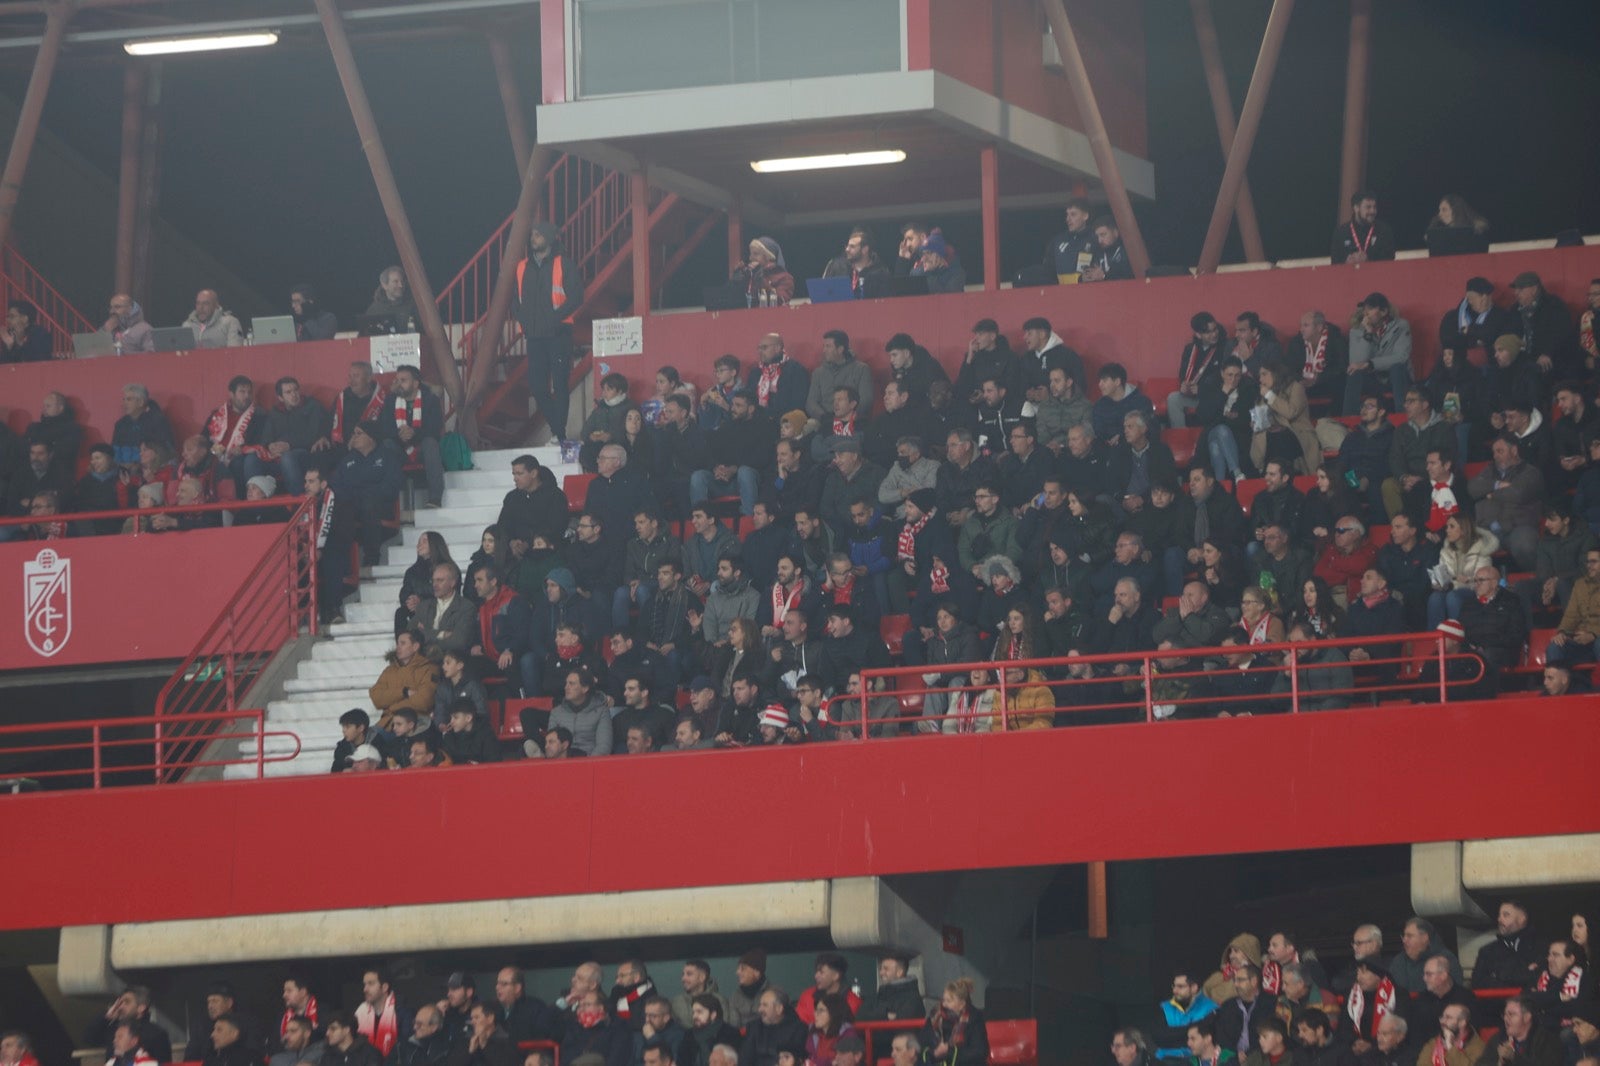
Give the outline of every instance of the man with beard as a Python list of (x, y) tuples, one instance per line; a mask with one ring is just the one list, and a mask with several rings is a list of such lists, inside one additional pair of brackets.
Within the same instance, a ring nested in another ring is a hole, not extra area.
[(297, 341), (313, 341), (332, 340), (338, 330), (337, 319), (332, 313), (321, 309), (318, 304), (315, 289), (311, 284), (302, 282), (294, 286), (290, 293), (290, 305), (295, 324)]
[(880, 958), (877, 973), (878, 981), (874, 996), (855, 1012), (856, 1019), (862, 1021), (903, 1020), (921, 1018), (924, 1012), (919, 980), (908, 972), (910, 955), (891, 951)]
[(1200, 984), (1184, 971), (1173, 976), (1171, 997), (1160, 1005), (1161, 1021), (1152, 1034), (1157, 1047), (1156, 1059), (1182, 1059), (1187, 1057), (1186, 1038), (1189, 1026), (1216, 1013), (1218, 1005), (1203, 992)]
[(441, 1013), (441, 1027), (453, 1047), (467, 1042), (471, 1036), (471, 1009), (477, 1002), (475, 979), (469, 973), (458, 971), (450, 974), (447, 980), (445, 998), (436, 1005)]
[(1518, 899), (1505, 899), (1498, 906), (1496, 937), (1481, 948), (1474, 968), (1473, 983), (1475, 988), (1524, 987), (1539, 970), (1539, 943), (1529, 926), (1529, 917), (1525, 905)]
[(760, 949), (752, 949), (739, 956), (736, 968), (736, 986), (727, 996), (728, 1008), (727, 1020), (730, 1025), (742, 1029), (756, 1018), (761, 996), (771, 986), (766, 976), (767, 964), (767, 953)]
[(1486, 1049), (1484, 1042), (1472, 1025), (1470, 1005), (1452, 1004), (1443, 1010), (1433, 1037), (1422, 1048), (1417, 1060), (1418, 1066), (1472, 1066), (1481, 1059)]

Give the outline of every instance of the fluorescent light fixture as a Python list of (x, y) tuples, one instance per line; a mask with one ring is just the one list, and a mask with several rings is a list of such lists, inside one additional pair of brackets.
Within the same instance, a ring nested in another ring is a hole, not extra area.
[(127, 54), (137, 56), (148, 56), (224, 50), (269, 46), (277, 43), (280, 34), (274, 30), (256, 31), (217, 35), (135, 40), (124, 42), (124, 48)]
[(904, 161), (907, 155), (904, 151), (896, 149), (751, 161), (751, 169), (758, 173), (779, 173), (795, 171), (892, 164)]

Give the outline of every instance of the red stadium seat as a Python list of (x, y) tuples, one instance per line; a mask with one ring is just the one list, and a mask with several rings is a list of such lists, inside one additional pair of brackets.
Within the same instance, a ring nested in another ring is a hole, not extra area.
[(588, 473), (567, 474), (563, 479), (562, 490), (569, 503), (569, 514), (580, 514), (586, 505), (589, 485), (599, 475)]
[(1036, 1066), (1038, 1059), (1038, 1045), (1037, 1022), (1033, 1019), (986, 1021), (986, 1031), (990, 1048), (988, 1062), (994, 1066)]
[(904, 636), (911, 624), (910, 614), (903, 615), (885, 615), (880, 620), (880, 636), (887, 646), (892, 657), (899, 657), (902, 653)]
[(1541, 672), (1546, 664), (1549, 644), (1556, 630), (1552, 629), (1534, 629), (1530, 634), (1528, 648), (1527, 667)]
[[(547, 712), (552, 709), (553, 701), (547, 698), (540, 698), (507, 700), (500, 704), (491, 704), (491, 724), (500, 740), (519, 741), (524, 739), (520, 715), (523, 709), (535, 709)], [(499, 722), (494, 721), (496, 708), (499, 708)]]
[(1387, 524), (1380, 524), (1369, 527), (1368, 532), (1369, 540), (1375, 548), (1379, 548), (1391, 542), (1391, 527)]
[(1316, 475), (1300, 475), (1293, 477), (1292, 482), (1293, 487), (1303, 493), (1307, 493), (1317, 487)]
[(1489, 467), (1489, 463), (1485, 461), (1480, 462), (1473, 462), (1464, 464), (1463, 468), (1463, 474), (1466, 478), (1470, 479)]
[(1179, 383), (1177, 377), (1148, 377), (1141, 383), (1141, 389), (1154, 406), (1158, 416), (1164, 420), (1166, 409), (1166, 399), (1170, 393), (1177, 391)]
[(1181, 469), (1193, 459), (1201, 437), (1204, 432), (1204, 427), (1186, 427), (1184, 428), (1168, 428), (1162, 432), (1162, 438), (1172, 452), (1176, 466)]
[(1255, 496), (1265, 489), (1265, 480), (1258, 478), (1251, 478), (1238, 480), (1234, 485), (1234, 494), (1242, 510), (1248, 515), (1252, 503)]

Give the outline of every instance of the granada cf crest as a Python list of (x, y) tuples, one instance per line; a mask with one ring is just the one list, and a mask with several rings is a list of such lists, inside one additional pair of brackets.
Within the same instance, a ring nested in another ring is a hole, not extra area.
[(27, 643), (39, 656), (50, 657), (60, 652), (70, 638), (72, 629), (71, 580), (71, 561), (58, 556), (54, 550), (45, 548), (31, 561), (24, 563), (23, 572), (25, 589), (24, 604), (24, 630)]

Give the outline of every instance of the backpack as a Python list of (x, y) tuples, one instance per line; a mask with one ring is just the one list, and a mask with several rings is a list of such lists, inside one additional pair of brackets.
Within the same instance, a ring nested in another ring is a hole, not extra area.
[(440, 444), (441, 458), (445, 471), (464, 471), (474, 469), (471, 449), (463, 435), (458, 432), (448, 432), (443, 435)]

